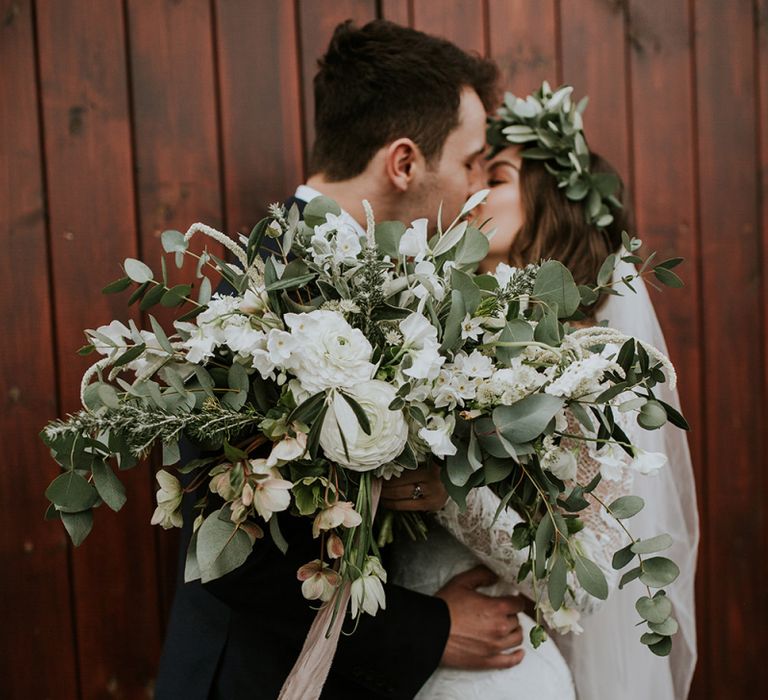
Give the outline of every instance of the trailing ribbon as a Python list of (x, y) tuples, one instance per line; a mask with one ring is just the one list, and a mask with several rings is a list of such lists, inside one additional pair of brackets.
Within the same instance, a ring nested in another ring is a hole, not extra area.
[[(340, 601), (335, 619), (333, 618), (335, 606), (331, 600), (318, 611), (299, 655), (280, 692), (278, 700), (318, 700), (330, 669), (338, 643), (348, 607), (351, 594), (351, 582), (347, 581), (339, 593)], [(381, 479), (371, 479), (371, 506), (370, 517), (372, 522), (376, 512), (381, 491)]]

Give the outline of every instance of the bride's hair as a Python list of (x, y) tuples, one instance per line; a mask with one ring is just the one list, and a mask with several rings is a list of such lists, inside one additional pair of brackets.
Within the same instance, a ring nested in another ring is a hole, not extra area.
[[(584, 285), (595, 283), (599, 269), (606, 257), (620, 248), (622, 241), (622, 231), (632, 232), (633, 227), (622, 181), (617, 196), (624, 208), (612, 208), (613, 222), (604, 228), (588, 223), (584, 209), (587, 200), (577, 202), (569, 200), (554, 178), (547, 170), (542, 161), (524, 158), (520, 169), (520, 189), (524, 221), (511, 246), (509, 256), (511, 264), (519, 266), (551, 258), (562, 262), (572, 273), (577, 284)], [(606, 160), (593, 152), (590, 158), (590, 171), (618, 174)], [(596, 304), (588, 309), (590, 315), (597, 311), (608, 297), (603, 294)]]

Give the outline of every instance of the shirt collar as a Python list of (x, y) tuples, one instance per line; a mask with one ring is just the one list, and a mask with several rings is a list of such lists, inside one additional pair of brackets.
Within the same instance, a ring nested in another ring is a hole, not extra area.
[[(294, 197), (307, 203), (320, 196), (324, 195), (313, 187), (303, 184), (297, 187)], [(342, 219), (354, 228), (359, 236), (363, 237), (367, 234), (362, 227), (349, 213), (342, 209), (341, 214)]]

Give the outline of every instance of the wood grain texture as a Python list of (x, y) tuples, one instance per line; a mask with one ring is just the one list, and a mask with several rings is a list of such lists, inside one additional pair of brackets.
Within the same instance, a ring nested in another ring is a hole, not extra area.
[(560, 81), (560, 68), (558, 64), (557, 9), (556, 0), (489, 0), (488, 17), (489, 54), (498, 64), (501, 72), (503, 88), (521, 96), (531, 93), (539, 87), (543, 80), (548, 80), (554, 88)]
[[(186, 231), (191, 224), (200, 221), (220, 229), (222, 222), (216, 93), (212, 40), (212, 19), (208, 0), (188, 0), (182, 3), (165, 0), (152, 0), (148, 2), (127, 4), (128, 43), (131, 86), (139, 244), (142, 258), (156, 267), (163, 252), (159, 236), (167, 229)], [(177, 533), (153, 529), (158, 546), (158, 574), (163, 623), (167, 617), (176, 583)], [(194, 283), (197, 290), (193, 261), (189, 260), (183, 270), (178, 270), (169, 257), (167, 264), (169, 284)], [(224, 247), (201, 236), (192, 240), (190, 250), (198, 254), (205, 248), (221, 258)], [(173, 332), (172, 321), (180, 312), (158, 306), (151, 311), (169, 334)], [(149, 474), (150, 490), (156, 489), (154, 475)], [(211, 280), (214, 289), (220, 279), (216, 274)]]
[[(14, 66), (0, 82), (0, 244), (4, 253), (0, 258), (0, 314), (5, 326), (0, 365), (0, 396), (2, 400), (0, 438), (7, 449), (0, 469), (0, 556), (3, 562), (0, 577), (0, 616), (4, 629), (0, 675), (4, 698), (34, 698), (77, 697), (77, 654), (70, 603), (71, 585), (69, 574), (67, 537), (61, 525), (42, 520), (47, 504), (42, 492), (58, 472), (46, 449), (36, 436), (44, 424), (58, 410), (51, 300), (47, 278), (48, 258), (44, 191), (35, 72), (34, 29), (31, 3), (2, 0), (0, 4), (0, 66)], [(44, 674), (31, 659), (47, 658)]]
[[(82, 343), (82, 329), (125, 316), (125, 297), (102, 297), (97, 290), (120, 274), (119, 262), (137, 252), (125, 36), (122, 2), (95, 0), (72, 3), (59, 0), (39, 3), (37, 16), (52, 255), (52, 290), (56, 303), (61, 411), (77, 409), (79, 379), (88, 361), (73, 354)], [(161, 627), (157, 585), (154, 534), (149, 524), (154, 502), (145, 466), (124, 474), (129, 503), (119, 515), (101, 507), (96, 513), (94, 532), (73, 554), (73, 581), (77, 619), (77, 642), (83, 698), (146, 698), (152, 683), (160, 651)]]
[(448, 39), (464, 50), (484, 55), (487, 49), (485, 38), (484, 0), (413, 0), (413, 27), (427, 33)]
[(377, 3), (373, 0), (298, 0), (299, 13), (298, 22), (300, 27), (299, 48), (301, 59), (301, 79), (303, 99), (303, 127), (305, 150), (305, 162), (309, 164), (309, 156), (314, 138), (314, 103), (313, 78), (317, 71), (317, 61), (326, 51), (329, 42), (337, 25), (351, 18), (358, 26), (377, 18)]
[(764, 282), (758, 224), (757, 158), (758, 154), (755, 84), (755, 28), (752, 2), (721, 3), (711, 0), (695, 3), (695, 44), (702, 255), (702, 303), (706, 311), (704, 318), (704, 369), (706, 402), (704, 455), (707, 477), (707, 498), (702, 508), (712, 525), (707, 533), (705, 574), (713, 580), (703, 605), (717, 625), (701, 643), (703, 659), (712, 663), (707, 690), (711, 697), (761, 697), (765, 691), (764, 645), (750, 643), (754, 630), (766, 628), (766, 600), (754, 558), (766, 528), (763, 469), (753, 466), (765, 455), (764, 420), (765, 399), (761, 395), (763, 366), (761, 289)]
[(287, 198), (304, 179), (300, 74), (296, 17), (293, 3), (253, 2), (249, 0), (224, 0), (216, 4), (216, 16), (220, 95), (220, 105), (226, 209), (225, 219), (229, 233), (249, 233), (253, 225), (264, 216), (267, 204)]
[(380, 7), (381, 18), (394, 22), (403, 26), (411, 26), (413, 17), (413, 0), (380, 0)]
[(564, 82), (575, 86), (575, 95), (577, 99), (584, 95), (589, 95), (589, 105), (585, 114), (585, 130), (591, 148), (607, 158), (626, 181), (630, 173), (627, 100), (627, 78), (624, 4), (618, 0), (561, 0), (560, 7), (561, 11), (562, 73)]
[[(662, 289), (662, 294), (649, 289), (667, 339), (671, 357), (679, 372), (681, 401), (686, 418), (693, 427), (689, 439), (698, 489), (698, 500), (702, 504), (706, 491), (706, 474), (703, 468), (704, 389), (702, 379), (703, 345), (701, 318), (700, 242), (698, 237), (694, 130), (693, 125), (693, 87), (691, 81), (690, 17), (684, 4), (671, 5), (663, 0), (633, 1), (629, 3), (630, 21), (631, 121), (638, 127), (633, 130), (633, 189), (637, 235), (643, 240), (648, 251), (658, 251), (659, 260), (683, 256), (686, 262), (677, 270), (686, 283), (681, 290)], [(708, 637), (711, 629), (704, 608), (698, 607), (698, 628), (700, 638)], [(708, 576), (698, 578), (699, 598), (705, 598)], [(705, 682), (706, 667), (700, 666), (697, 684)], [(705, 541), (709, 523), (704, 518), (701, 525)]]

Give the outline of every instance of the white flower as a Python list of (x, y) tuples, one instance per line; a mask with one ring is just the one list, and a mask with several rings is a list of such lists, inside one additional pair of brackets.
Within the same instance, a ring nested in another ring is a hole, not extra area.
[(601, 380), (605, 372), (611, 369), (621, 369), (618, 365), (599, 355), (593, 355), (584, 359), (576, 361), (567, 367), (558, 378), (545, 388), (545, 392), (552, 395), (570, 398), (579, 398), (600, 392), (603, 388)]
[(295, 341), (293, 337), (290, 333), (277, 329), (271, 329), (267, 337), (267, 349), (269, 353), (270, 359), (275, 365), (283, 365), (289, 360), (291, 353), (294, 348)]
[(90, 340), (96, 351), (103, 355), (119, 354), (125, 351), (126, 339), (131, 337), (131, 330), (121, 322), (114, 320), (108, 325), (103, 325), (97, 328), (95, 332), (112, 341), (117, 347), (113, 347), (106, 342), (94, 336), (91, 331), (86, 331)]
[(422, 314), (413, 312), (399, 323), (399, 327), (403, 337), (403, 347), (407, 349), (420, 349), (426, 345), (437, 344), (437, 330), (433, 324)]
[(354, 510), (354, 504), (347, 501), (338, 501), (320, 511), (316, 516), (313, 523), (313, 537), (318, 537), (320, 532), (327, 531), (339, 526), (343, 526), (348, 528), (355, 527), (361, 524), (362, 518), (360, 514)]
[(375, 615), (380, 608), (385, 610), (386, 606), (385, 594), (382, 583), (386, 581), (386, 573), (378, 559), (368, 556), (363, 567), (362, 575), (353, 581), (351, 588), (351, 599), (352, 615), (355, 619), (361, 610), (371, 615)]
[(400, 240), (398, 252), (402, 256), (413, 258), (416, 262), (420, 262), (428, 252), (427, 239), (427, 233), (428, 221), (425, 217), (411, 222), (411, 227), (406, 230)]
[(255, 329), (251, 326), (249, 319), (245, 316), (239, 315), (230, 319), (223, 329), (224, 342), (233, 352), (251, 356), (255, 349), (262, 347), (266, 336), (261, 330)]
[(483, 318), (472, 318), (471, 315), (467, 313), (464, 320), (461, 325), (461, 339), (468, 339), (477, 340), (479, 335), (482, 331), (482, 326)]
[(343, 214), (339, 215), (326, 213), (326, 223), (315, 227), (310, 243), (310, 252), (315, 263), (328, 267), (330, 263), (338, 264), (356, 258), (362, 249), (360, 237), (355, 229)]
[(623, 451), (621, 447), (613, 443), (605, 443), (598, 449), (594, 446), (590, 444), (589, 453), (590, 457), (596, 461), (600, 466), (600, 472), (603, 477), (611, 481), (618, 481), (622, 479), (624, 470), (628, 463), (629, 459), (627, 454)]
[(183, 523), (182, 515), (180, 510), (183, 494), (179, 480), (165, 470), (159, 470), (155, 476), (161, 488), (156, 492), (157, 506), (151, 519), (151, 524), (155, 525), (160, 524), (165, 530), (174, 527), (182, 527)]
[(494, 372), (492, 360), (475, 349), (469, 356), (462, 352), (456, 354), (453, 364), (458, 370), (468, 377), (475, 379), (479, 379), (491, 377)]
[(252, 503), (258, 514), (268, 522), (273, 513), (286, 510), (290, 504), (290, 490), (293, 485), (291, 481), (284, 480), (278, 469), (274, 467), (270, 467), (265, 459), (254, 459), (249, 462), (251, 469), (251, 473), (263, 477), (249, 481), (253, 488)]
[(414, 269), (413, 276), (421, 283), (412, 289), (414, 295), (420, 299), (424, 298), (427, 294), (431, 294), (437, 301), (442, 301), (445, 295), (444, 287), (441, 279), (435, 272), (436, 268), (432, 262), (425, 260), (417, 263)]
[(244, 313), (253, 314), (266, 311), (269, 307), (267, 292), (263, 286), (255, 290), (249, 289), (246, 290), (243, 297), (238, 306), (239, 310)]
[(573, 451), (565, 448), (555, 448), (546, 454), (545, 458), (542, 461), (542, 467), (551, 472), (554, 476), (563, 481), (575, 479), (577, 470), (577, 462)]
[(445, 357), (440, 355), (438, 344), (434, 344), (426, 345), (421, 349), (408, 353), (411, 360), (411, 365), (402, 370), (405, 375), (415, 379), (424, 379), (433, 380), (438, 376), (440, 369), (445, 361)]
[(635, 457), (631, 464), (632, 468), (639, 473), (645, 475), (655, 475), (667, 462), (667, 457), (662, 453), (654, 453), (648, 452), (636, 447), (635, 450)]
[(307, 435), (301, 432), (297, 432), (295, 437), (286, 437), (278, 443), (275, 443), (267, 460), (266, 466), (273, 467), (280, 463), (289, 462), (298, 459), (303, 456), (306, 451), (307, 441)]
[(331, 599), (335, 591), (338, 587), (341, 581), (340, 575), (319, 559), (317, 559), (299, 568), (297, 575), (298, 580), (302, 581), (302, 595), (309, 600), (319, 600), (326, 602)]
[(296, 314), (290, 313), (285, 315), (285, 322), (291, 330), (294, 346), (287, 367), (301, 383), (303, 388), (312, 394), (331, 388), (352, 387), (371, 378), (376, 367), (370, 362), (373, 350), (370, 343), (359, 329), (354, 329), (338, 312), (317, 310), (309, 313)]
[(542, 601), (541, 607), (543, 614), (549, 625), (559, 633), (564, 634), (570, 633), (581, 634), (583, 630), (579, 623), (581, 614), (577, 609), (567, 608), (564, 604), (555, 612), (547, 601)]
[(360, 426), (357, 418), (346, 400), (337, 393), (333, 398), (323, 423), (320, 435), (320, 444), (329, 459), (355, 471), (369, 471), (394, 460), (404, 449), (408, 435), (408, 427), (401, 410), (389, 410), (389, 405), (396, 397), (396, 390), (391, 384), (377, 380), (369, 380), (359, 384), (348, 392), (364, 411), (370, 424), (370, 435), (366, 434)]
[(433, 454), (439, 458), (443, 458), (450, 455), (455, 455), (457, 451), (456, 447), (451, 441), (451, 435), (453, 434), (455, 426), (455, 418), (452, 414), (445, 418), (436, 414), (433, 414), (429, 416), (428, 427), (419, 429), (418, 436), (426, 442)]
[(507, 263), (500, 262), (492, 276), (496, 278), (500, 288), (505, 288), (509, 283), (513, 275), (517, 270), (517, 268), (509, 266)]

